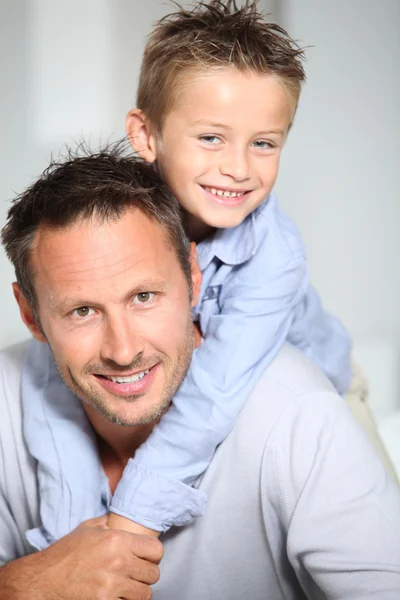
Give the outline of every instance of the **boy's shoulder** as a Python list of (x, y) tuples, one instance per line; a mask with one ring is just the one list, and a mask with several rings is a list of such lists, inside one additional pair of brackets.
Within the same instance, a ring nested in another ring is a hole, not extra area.
[(262, 262), (263, 265), (275, 271), (288, 264), (304, 262), (306, 257), (304, 245), (299, 231), (292, 221), (280, 208), (276, 194), (272, 191), (265, 201), (251, 213), (235, 228), (218, 229), (210, 236), (198, 245), (198, 257), (200, 266), (203, 271), (215, 256), (223, 263), (232, 266), (239, 266), (245, 264)]
[(273, 190), (268, 197), (252, 214), (254, 225), (257, 250), (266, 249), (270, 251), (276, 251), (283, 260), (287, 260), (301, 258), (305, 258), (305, 247), (300, 232), (295, 224), (285, 213), (280, 206), (276, 193)]

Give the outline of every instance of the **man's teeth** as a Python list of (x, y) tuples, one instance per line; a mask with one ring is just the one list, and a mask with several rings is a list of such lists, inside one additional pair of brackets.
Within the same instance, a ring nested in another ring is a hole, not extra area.
[(143, 377), (149, 373), (150, 369), (147, 370), (128, 377), (106, 377), (115, 383), (121, 383), (121, 384), (125, 383), (129, 384), (130, 383), (134, 383), (140, 381)]
[(205, 187), (205, 189), (215, 195), (222, 197), (234, 198), (243, 196), (245, 192), (241, 191), (242, 192), (232, 192), (215, 188)]

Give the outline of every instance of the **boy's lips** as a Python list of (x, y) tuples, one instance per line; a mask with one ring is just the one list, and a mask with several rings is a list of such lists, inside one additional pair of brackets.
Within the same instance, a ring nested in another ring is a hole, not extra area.
[(202, 185), (202, 187), (206, 194), (210, 197), (216, 202), (220, 204), (232, 206), (236, 206), (242, 203), (251, 190), (237, 189), (225, 187), (218, 187)]
[(155, 376), (158, 369), (159, 363), (142, 371), (136, 371), (136, 373), (108, 375), (94, 374), (94, 376), (103, 388), (115, 395), (124, 396), (143, 394), (147, 392), (153, 382)]

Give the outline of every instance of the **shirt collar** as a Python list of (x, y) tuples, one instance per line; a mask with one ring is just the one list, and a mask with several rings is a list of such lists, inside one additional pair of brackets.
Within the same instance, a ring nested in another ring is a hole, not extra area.
[(251, 258), (255, 253), (257, 242), (257, 237), (256, 220), (259, 213), (268, 201), (269, 196), (258, 208), (248, 215), (242, 223), (233, 228), (225, 228), (217, 229), (215, 233), (198, 244), (197, 249), (199, 265), (202, 271), (208, 266), (215, 257), (224, 263), (232, 266), (242, 264)]

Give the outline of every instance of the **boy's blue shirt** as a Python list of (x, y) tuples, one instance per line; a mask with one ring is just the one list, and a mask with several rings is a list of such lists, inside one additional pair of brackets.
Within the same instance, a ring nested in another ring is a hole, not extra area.
[[(193, 312), (194, 320), (199, 321), (204, 341), (195, 351), (187, 376), (174, 398), (173, 404), (127, 466), (112, 499), (111, 510), (153, 529), (163, 531), (174, 525), (187, 524), (204, 510), (205, 497), (192, 486), (208, 466), (217, 447), (228, 435), (241, 409), (261, 374), (272, 361), (285, 341), (294, 345), (320, 366), (341, 395), (347, 391), (351, 377), (349, 336), (338, 320), (323, 311), (318, 295), (308, 282), (307, 261), (301, 237), (292, 221), (280, 210), (275, 193), (271, 195), (236, 228), (219, 230), (198, 245), (198, 258), (203, 277), (199, 302)], [(37, 426), (29, 441), (35, 446), (35, 436), (42, 434)], [(75, 482), (69, 482), (79, 495), (81, 487)]]

